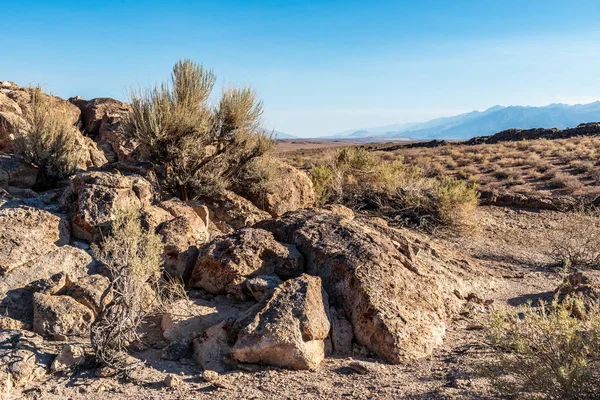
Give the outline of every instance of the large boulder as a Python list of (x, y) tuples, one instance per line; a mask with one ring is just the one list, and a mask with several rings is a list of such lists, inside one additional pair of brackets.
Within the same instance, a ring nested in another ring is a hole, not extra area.
[(154, 197), (154, 190), (152, 185), (142, 177), (136, 176), (126, 176), (121, 174), (96, 171), (78, 174), (71, 180), (71, 188), (74, 198), (74, 208), (72, 214), (72, 233), (74, 237), (92, 242), (98, 242), (106, 232), (115, 217), (115, 213), (120, 209), (133, 207), (139, 209), (150, 206)]
[(179, 342), (190, 343), (192, 339), (212, 326), (229, 319), (236, 318), (250, 307), (251, 303), (235, 303), (227, 299), (208, 300), (198, 299), (190, 300), (186, 299), (182, 299), (175, 302), (169, 306), (169, 310), (163, 316), (161, 322), (161, 328), (163, 333), (163, 337), (169, 342)]
[(324, 340), (329, 335), (330, 325), (327, 314), (328, 306), (327, 296), (322, 287), (320, 278), (307, 275), (303, 275), (297, 278), (288, 280), (278, 287), (272, 296), (257, 313), (241, 320), (236, 323), (242, 327), (237, 334), (237, 340), (232, 349), (232, 357), (241, 362), (252, 363), (262, 363), (270, 365), (295, 369), (316, 369), (324, 358)]
[(0, 209), (0, 273), (5, 274), (18, 267), (32, 261), (41, 256), (53, 250), (58, 246), (67, 244), (69, 240), (68, 222), (63, 218), (44, 210), (26, 207), (6, 208)]
[(403, 360), (429, 355), (434, 348), (442, 343), (446, 327), (445, 321), (450, 312), (448, 303), (458, 300), (452, 294), (452, 287), (461, 287), (463, 274), (468, 275), (468, 266), (457, 261), (456, 265), (440, 253), (414, 241), (404, 233), (387, 227), (384, 223), (365, 219), (352, 219), (345, 213), (326, 211), (306, 210), (287, 213), (281, 218), (260, 223), (256, 226), (272, 231), (277, 240), (288, 243), (294, 243), (306, 259), (306, 269), (309, 274), (321, 277), (332, 304), (343, 310), (353, 327), (354, 335), (357, 341), (390, 362), (399, 363)]
[(304, 270), (304, 259), (295, 247), (277, 242), (271, 233), (261, 229), (245, 228), (229, 235), (217, 237), (203, 248), (194, 268), (190, 281), (190, 286), (202, 288), (213, 294), (232, 293), (239, 292), (246, 279), (262, 275), (276, 274), (283, 279), (299, 276)]
[(101, 308), (109, 303), (112, 299), (111, 295), (103, 296), (110, 285), (110, 280), (105, 276), (98, 274), (94, 274), (92, 275), (87, 275), (75, 280), (71, 280), (67, 283), (66, 294), (93, 311), (95, 316), (100, 312)]
[(33, 322), (33, 331), (42, 336), (51, 336), (55, 337), (72, 336), (84, 336), (88, 334), (91, 324), (95, 318), (92, 310), (68, 296), (55, 296), (39, 293), (35, 293), (33, 297), (33, 309), (34, 313)]
[(307, 174), (284, 162), (278, 159), (271, 158), (257, 161), (265, 164), (264, 168), (268, 169), (269, 173), (269, 180), (267, 185), (250, 185), (244, 182), (236, 187), (236, 191), (244, 197), (250, 200), (255, 205), (262, 210), (266, 211), (271, 215), (275, 217), (282, 215), (286, 212), (301, 209), (309, 208), (313, 206), (315, 202), (315, 193), (312, 181)]
[[(163, 266), (166, 273), (170, 276), (176, 278), (181, 278), (186, 282), (189, 278), (199, 253), (198, 247), (208, 241), (209, 237), (208, 226), (193, 208), (183, 202), (176, 199), (161, 202), (156, 208), (160, 208), (168, 213), (165, 217), (168, 219), (158, 225), (155, 231), (160, 235), (165, 246), (163, 253)], [(150, 213), (150, 219), (155, 218), (159, 220), (163, 217), (156, 211)]]
[(79, 107), (81, 111), (81, 124), (85, 134), (95, 138), (100, 148), (102, 148), (109, 159), (124, 161), (133, 161), (133, 155), (134, 151), (137, 146), (133, 141), (124, 134), (124, 126), (127, 116), (131, 109), (129, 105), (120, 101), (109, 98), (98, 98), (87, 101), (79, 98), (71, 98), (69, 101)]
[(220, 194), (210, 198), (203, 199), (197, 203), (208, 207), (210, 218), (221, 232), (226, 233), (230, 233), (237, 229), (251, 226), (260, 221), (271, 218), (269, 214), (263, 211), (258, 208), (248, 200), (230, 191), (225, 191)]
[(38, 168), (30, 163), (26, 162), (15, 155), (5, 154), (0, 154), (0, 188), (8, 189), (8, 187), (27, 188), (31, 188), (36, 184), (38, 173)]

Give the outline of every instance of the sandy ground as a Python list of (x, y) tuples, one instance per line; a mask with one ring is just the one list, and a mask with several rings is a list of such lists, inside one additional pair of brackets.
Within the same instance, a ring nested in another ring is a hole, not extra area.
[[(22, 398), (43, 399), (165, 399), (240, 398), (259, 399), (404, 398), (417, 399), (492, 398), (497, 397), (486, 380), (474, 377), (469, 366), (472, 361), (487, 352), (482, 343), (482, 331), (473, 329), (476, 321), (459, 316), (448, 323), (448, 329), (444, 344), (429, 357), (404, 365), (390, 365), (370, 357), (328, 358), (318, 371), (291, 371), (260, 366), (254, 372), (236, 371), (222, 375), (220, 387), (204, 381), (200, 370), (191, 359), (178, 362), (160, 360), (159, 350), (149, 350), (137, 355), (147, 363), (135, 372), (129, 381), (112, 378), (97, 378), (93, 369), (82, 369), (67, 377), (48, 376), (46, 381), (25, 389), (21, 394)], [(538, 212), (496, 207), (479, 207), (480, 222), (478, 231), (471, 237), (438, 237), (433, 240), (462, 251), (469, 262), (478, 263), (491, 273), (489, 288), (478, 294), (487, 299), (494, 299), (493, 308), (513, 308), (529, 300), (552, 298), (552, 291), (560, 282), (560, 275), (549, 266), (550, 260), (546, 255), (553, 228), (568, 216), (561, 213), (546, 211)], [(358, 374), (347, 366), (357, 359), (365, 362), (369, 368), (368, 374)], [(183, 382), (172, 389), (162, 382), (167, 374), (179, 375)]]

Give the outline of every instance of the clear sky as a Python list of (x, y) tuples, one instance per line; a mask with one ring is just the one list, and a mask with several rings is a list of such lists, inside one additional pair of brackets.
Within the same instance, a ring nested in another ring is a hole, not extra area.
[(0, 0), (0, 80), (11, 80), (23, 85), (39, 82), (58, 96), (111, 97), (126, 100), (127, 87), (150, 85), (168, 78), (172, 64), (179, 58), (191, 58), (215, 70), (220, 79), (218, 85), (252, 85), (265, 102), (265, 126), (299, 136), (317, 136), (366, 127), (424, 120), (502, 104), (543, 105), (554, 102), (577, 103), (600, 100), (600, 0), (539, 0), (283, 1), (88, 0), (84, 1)]

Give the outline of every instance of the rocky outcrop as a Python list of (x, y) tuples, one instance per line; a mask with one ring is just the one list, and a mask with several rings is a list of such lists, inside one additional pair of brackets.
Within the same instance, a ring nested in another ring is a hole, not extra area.
[(239, 194), (248, 199), (259, 208), (267, 212), (272, 216), (276, 217), (282, 215), (286, 212), (301, 209), (309, 208), (313, 206), (315, 201), (315, 194), (312, 181), (305, 173), (286, 163), (280, 160), (274, 158), (261, 161), (267, 164), (264, 168), (268, 168), (270, 178), (267, 185), (258, 190), (252, 190), (253, 186), (245, 184), (239, 185), (236, 189)]
[(85, 276), (72, 282), (69, 282), (65, 293), (81, 304), (92, 310), (95, 316), (99, 313), (100, 309), (111, 301), (112, 297), (109, 295), (103, 298), (104, 293), (108, 288), (110, 284), (110, 280), (106, 277), (98, 274)]
[(68, 100), (77, 106), (81, 111), (81, 123), (84, 133), (94, 138), (109, 160), (114, 161), (134, 161), (133, 153), (137, 145), (130, 139), (125, 136), (123, 126), (127, 116), (131, 109), (129, 105), (114, 99), (108, 98), (98, 98), (87, 101), (80, 98), (72, 98)]
[(213, 294), (236, 293), (243, 291), (240, 286), (245, 285), (245, 279), (262, 275), (275, 274), (284, 279), (298, 276), (304, 271), (304, 260), (302, 256), (294, 246), (280, 243), (275, 240), (270, 232), (260, 229), (246, 228), (229, 235), (217, 237), (202, 249), (195, 266), (190, 281), (190, 286), (202, 288)]
[[(21, 87), (12, 82), (6, 81), (0, 82), (0, 150), (9, 151), (12, 149), (12, 133), (26, 126), (26, 121), (24, 117), (31, 109), (32, 95), (33, 88), (25, 87)], [(77, 107), (62, 99), (55, 96), (44, 94), (40, 95), (46, 97), (51, 97), (56, 106), (65, 109), (66, 114), (74, 126), (79, 119), (80, 111)]]
[(230, 233), (237, 229), (251, 226), (260, 221), (267, 219), (271, 217), (268, 213), (259, 209), (248, 200), (230, 191), (224, 191), (224, 192), (209, 199), (204, 199), (197, 203), (207, 207), (209, 211), (210, 219), (222, 233)]
[(33, 332), (17, 329), (0, 330), (0, 358), (2, 361), (0, 364), (0, 397), (8, 399), (13, 398), (18, 398), (15, 389), (22, 387), (35, 380), (43, 377), (46, 373), (45, 369), (51, 360), (51, 354), (43, 348), (43, 338)]
[(36, 184), (38, 173), (38, 168), (15, 155), (5, 154), (0, 154), (0, 188), (8, 189), (9, 187), (26, 188), (31, 188)]
[[(417, 257), (415, 249), (417, 245), (399, 232), (386, 227), (383, 223), (372, 223), (366, 220), (352, 220), (345, 216), (312, 210), (291, 212), (276, 220), (266, 221), (256, 226), (272, 231), (277, 240), (295, 244), (306, 260), (306, 269), (309, 274), (321, 277), (331, 302), (342, 310), (352, 324), (355, 338), (358, 342), (388, 361), (398, 363), (403, 360), (427, 355), (441, 343), (445, 333), (448, 302), (453, 300), (450, 289), (459, 280), (446, 262), (433, 256), (428, 250), (423, 250), (423, 259)], [(447, 287), (440, 287), (438, 282), (453, 282)]]
[(63, 218), (43, 210), (26, 207), (6, 208), (0, 209), (0, 272), (5, 274), (18, 267), (30, 262), (55, 249), (57, 245), (63, 245), (69, 243), (69, 234), (67, 221)]
[(89, 334), (89, 330), (94, 318), (92, 310), (68, 296), (55, 296), (39, 293), (35, 293), (33, 297), (33, 309), (34, 313), (33, 322), (33, 331), (42, 336), (60, 337), (69, 336), (81, 336)]
[[(169, 276), (182, 279), (187, 282), (192, 272), (199, 253), (198, 247), (208, 241), (209, 237), (208, 226), (193, 208), (178, 200), (174, 199), (158, 204), (159, 209), (166, 211), (166, 215), (157, 210), (149, 211), (147, 221), (154, 219), (154, 223), (158, 223), (155, 231), (160, 235), (165, 246), (163, 254), (163, 264), (165, 271)], [(159, 222), (165, 217), (165, 221)], [(152, 225), (153, 222), (146, 222)]]
[(74, 198), (74, 205), (72, 215), (72, 233), (74, 237), (92, 242), (98, 242), (102, 237), (102, 233), (106, 234), (117, 210), (124, 208), (132, 208), (140, 209), (151, 205), (154, 195), (153, 187), (148, 181), (138, 176), (125, 176), (117, 173), (99, 172), (80, 173), (71, 180), (71, 188)]
[(322, 288), (320, 278), (307, 275), (302, 276), (285, 282), (276, 289), (273, 295), (257, 313), (237, 322), (243, 327), (237, 334), (237, 339), (232, 349), (232, 357), (241, 362), (259, 363), (296, 369), (316, 369), (324, 358), (324, 340), (329, 335), (330, 325), (326, 311), (329, 307), (326, 293)]

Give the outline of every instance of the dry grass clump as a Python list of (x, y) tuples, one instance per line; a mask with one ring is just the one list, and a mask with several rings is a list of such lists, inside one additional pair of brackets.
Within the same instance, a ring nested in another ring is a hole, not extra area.
[(262, 102), (258, 100), (254, 91), (249, 88), (224, 90), (216, 106), (210, 106), (209, 100), (216, 78), (213, 72), (189, 60), (183, 60), (174, 65), (170, 85), (165, 83), (152, 89), (132, 90), (130, 94), (132, 110), (127, 132), (139, 142), (151, 161), (161, 166), (164, 186), (175, 195), (185, 200), (211, 195), (229, 186), (238, 172), (253, 159), (266, 153), (274, 147), (274, 139), (261, 129)]
[(586, 173), (590, 171), (594, 168), (594, 164), (589, 161), (575, 160), (570, 162), (569, 166), (573, 169), (575, 173), (581, 174)]
[(376, 155), (364, 149), (355, 147), (338, 150), (327, 164), (312, 168), (311, 175), (319, 203), (336, 202), (345, 204), (355, 209), (364, 209), (396, 212), (405, 215), (421, 224), (427, 223), (440, 224), (451, 230), (466, 231), (472, 222), (470, 215), (478, 203), (478, 194), (475, 184), (454, 179), (428, 177), (420, 167), (407, 165), (397, 161), (383, 161)]
[(600, 318), (597, 308), (587, 312), (580, 312), (576, 318), (571, 311), (574, 307), (585, 310), (576, 300), (567, 298), (562, 302), (554, 301), (551, 305), (543, 304), (538, 308), (528, 305), (521, 308), (518, 313), (504, 312), (493, 312), (485, 322), (487, 343), (493, 351), (492, 356), (481, 361), (475, 369), (481, 374), (490, 377), (493, 385), (503, 396), (525, 398), (575, 399), (595, 398), (599, 388)]
[(77, 127), (70, 123), (71, 116), (67, 105), (58, 101), (54, 97), (44, 94), (38, 86), (31, 89), (31, 106), (25, 116), (26, 124), (15, 132), (14, 144), (16, 152), (26, 160), (39, 167), (38, 181), (37, 186), (44, 188), (52, 187), (60, 180), (66, 178), (75, 172), (79, 156), (76, 146), (76, 137), (79, 133)]
[(577, 177), (560, 172), (556, 172), (555, 176), (547, 183), (551, 188), (560, 189), (564, 189), (570, 192), (580, 189), (582, 185), (581, 181)]
[[(135, 210), (123, 210), (118, 212), (112, 226), (112, 233), (98, 246), (94, 246), (93, 251), (98, 260), (105, 264), (111, 276), (111, 284), (104, 294), (101, 308), (91, 330), (91, 342), (97, 361), (118, 371), (125, 373), (137, 364), (129, 359), (127, 349), (130, 344), (138, 339), (137, 330), (145, 316), (149, 313), (152, 303), (157, 294), (157, 287), (161, 273), (161, 256), (163, 249), (159, 236), (143, 229), (140, 222), (139, 213)], [(104, 302), (110, 297), (110, 302)]]
[(597, 210), (589, 210), (581, 209), (572, 213), (554, 230), (554, 234), (551, 238), (551, 250), (550, 257), (557, 263), (562, 266), (573, 269), (596, 268), (600, 268), (600, 216)]

